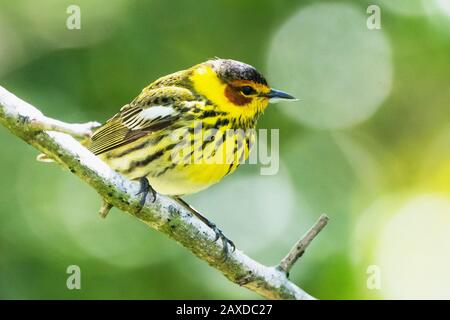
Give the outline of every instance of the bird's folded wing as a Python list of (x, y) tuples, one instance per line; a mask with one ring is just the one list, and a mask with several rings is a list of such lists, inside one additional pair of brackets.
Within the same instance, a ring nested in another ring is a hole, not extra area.
[(192, 95), (189, 90), (175, 87), (166, 87), (149, 90), (145, 90), (131, 103), (123, 107), (118, 114), (109, 120), (93, 134), (90, 145), (88, 147), (90, 151), (97, 155), (127, 144), (140, 138), (146, 135), (166, 128), (180, 119), (182, 112), (182, 105), (193, 99)]

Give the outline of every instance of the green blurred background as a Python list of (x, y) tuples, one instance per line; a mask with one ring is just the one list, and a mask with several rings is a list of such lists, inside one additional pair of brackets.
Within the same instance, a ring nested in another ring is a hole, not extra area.
[[(301, 103), (270, 106), (259, 122), (259, 128), (280, 129), (280, 170), (276, 176), (259, 175), (259, 165), (245, 165), (221, 183), (187, 199), (221, 227), (242, 250), (262, 263), (274, 265), (323, 211), (333, 220), (292, 271), (292, 279), (308, 292), (321, 299), (450, 298), (450, 18), (450, 0), (322, 1), (209, 1), (173, 1), (103, 0), (99, 1), (17, 0), (0, 4), (0, 85), (38, 107), (47, 115), (70, 122), (104, 121), (137, 95), (143, 87), (158, 77), (190, 66), (214, 56), (239, 60), (252, 64), (262, 71), (273, 86), (301, 97)], [(104, 221), (97, 216), (100, 199), (93, 190), (60, 167), (35, 162), (36, 151), (0, 127), (0, 299), (74, 299), (259, 298), (256, 294), (228, 282), (222, 275), (169, 239), (116, 209)], [(66, 29), (67, 6), (77, 4), (81, 10), (81, 30)], [(81, 290), (68, 290), (66, 269), (70, 264), (81, 267)], [(379, 5), (381, 12), (381, 30), (368, 30), (366, 23), (369, 4)], [(380, 287), (371, 286), (372, 269), (377, 271)]]

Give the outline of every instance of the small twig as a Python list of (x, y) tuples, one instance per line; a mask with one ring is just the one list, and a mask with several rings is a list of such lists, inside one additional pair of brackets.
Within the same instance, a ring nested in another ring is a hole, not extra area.
[(99, 210), (99, 214), (102, 218), (106, 218), (109, 212), (113, 207), (110, 203), (109, 204), (106, 200), (102, 199), (102, 203), (100, 208)]
[(101, 124), (97, 122), (77, 123), (65, 123), (61, 121), (43, 116), (42, 118), (34, 119), (30, 120), (29, 126), (35, 130), (54, 131), (65, 133), (75, 137), (88, 137), (92, 136), (93, 130), (101, 125)]
[(327, 224), (329, 220), (329, 218), (326, 214), (322, 214), (316, 222), (308, 231), (293, 247), (290, 251), (281, 261), (278, 267), (278, 269), (282, 270), (288, 276), (290, 271), (292, 267), (296, 262), (304, 253), (306, 249), (312, 241), (320, 232)]

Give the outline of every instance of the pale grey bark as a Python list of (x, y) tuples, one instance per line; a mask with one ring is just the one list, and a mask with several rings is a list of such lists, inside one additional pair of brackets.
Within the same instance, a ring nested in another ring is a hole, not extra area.
[(278, 267), (279, 269), (283, 271), (288, 275), (291, 269), (298, 259), (303, 255), (307, 248), (314, 239), (321, 231), (327, 224), (329, 220), (329, 216), (322, 214), (316, 222), (305, 234), (292, 248), (288, 254), (282, 259)]
[[(268, 299), (315, 299), (288, 279), (286, 269), (262, 265), (249, 257), (237, 249), (224, 261), (222, 254), (222, 245), (220, 241), (214, 242), (215, 233), (196, 218), (187, 210), (169, 197), (158, 195), (155, 202), (147, 202), (143, 208), (139, 211), (138, 183), (132, 182), (114, 171), (80, 144), (73, 136), (88, 136), (97, 123), (79, 124), (69, 124), (44, 116), (38, 109), (18, 98), (0, 86), (0, 122), (14, 134), (40, 151), (48, 155), (62, 166), (68, 169), (96, 190), (104, 200), (100, 213), (105, 217), (110, 205), (114, 206), (144, 222), (149, 226), (167, 235), (219, 271), (231, 281), (247, 288)], [(289, 269), (295, 261), (283, 259), (290, 263), (288, 267), (282, 261), (282, 266)]]

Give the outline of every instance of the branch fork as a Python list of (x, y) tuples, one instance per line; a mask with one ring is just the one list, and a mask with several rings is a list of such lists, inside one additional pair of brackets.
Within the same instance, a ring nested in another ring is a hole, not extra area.
[(227, 260), (222, 259), (222, 242), (215, 242), (215, 233), (196, 218), (185, 208), (173, 199), (160, 195), (153, 202), (147, 201), (140, 211), (140, 199), (137, 195), (139, 188), (138, 184), (130, 181), (113, 170), (79, 143), (74, 137), (88, 137), (99, 124), (95, 122), (80, 124), (69, 124), (45, 116), (38, 109), (18, 98), (0, 86), (0, 122), (15, 135), (56, 161), (61, 166), (68, 169), (97, 191), (103, 200), (99, 215), (105, 217), (113, 206), (133, 216), (153, 228), (165, 234), (185, 247), (199, 258), (205, 261), (218, 270), (231, 281), (247, 288), (269, 299), (288, 299), (309, 300), (314, 298), (288, 279), (289, 272), (294, 264), (302, 255), (311, 242), (328, 222), (328, 217), (323, 214), (312, 228), (296, 244), (276, 268), (260, 264), (238, 249), (229, 253)]

